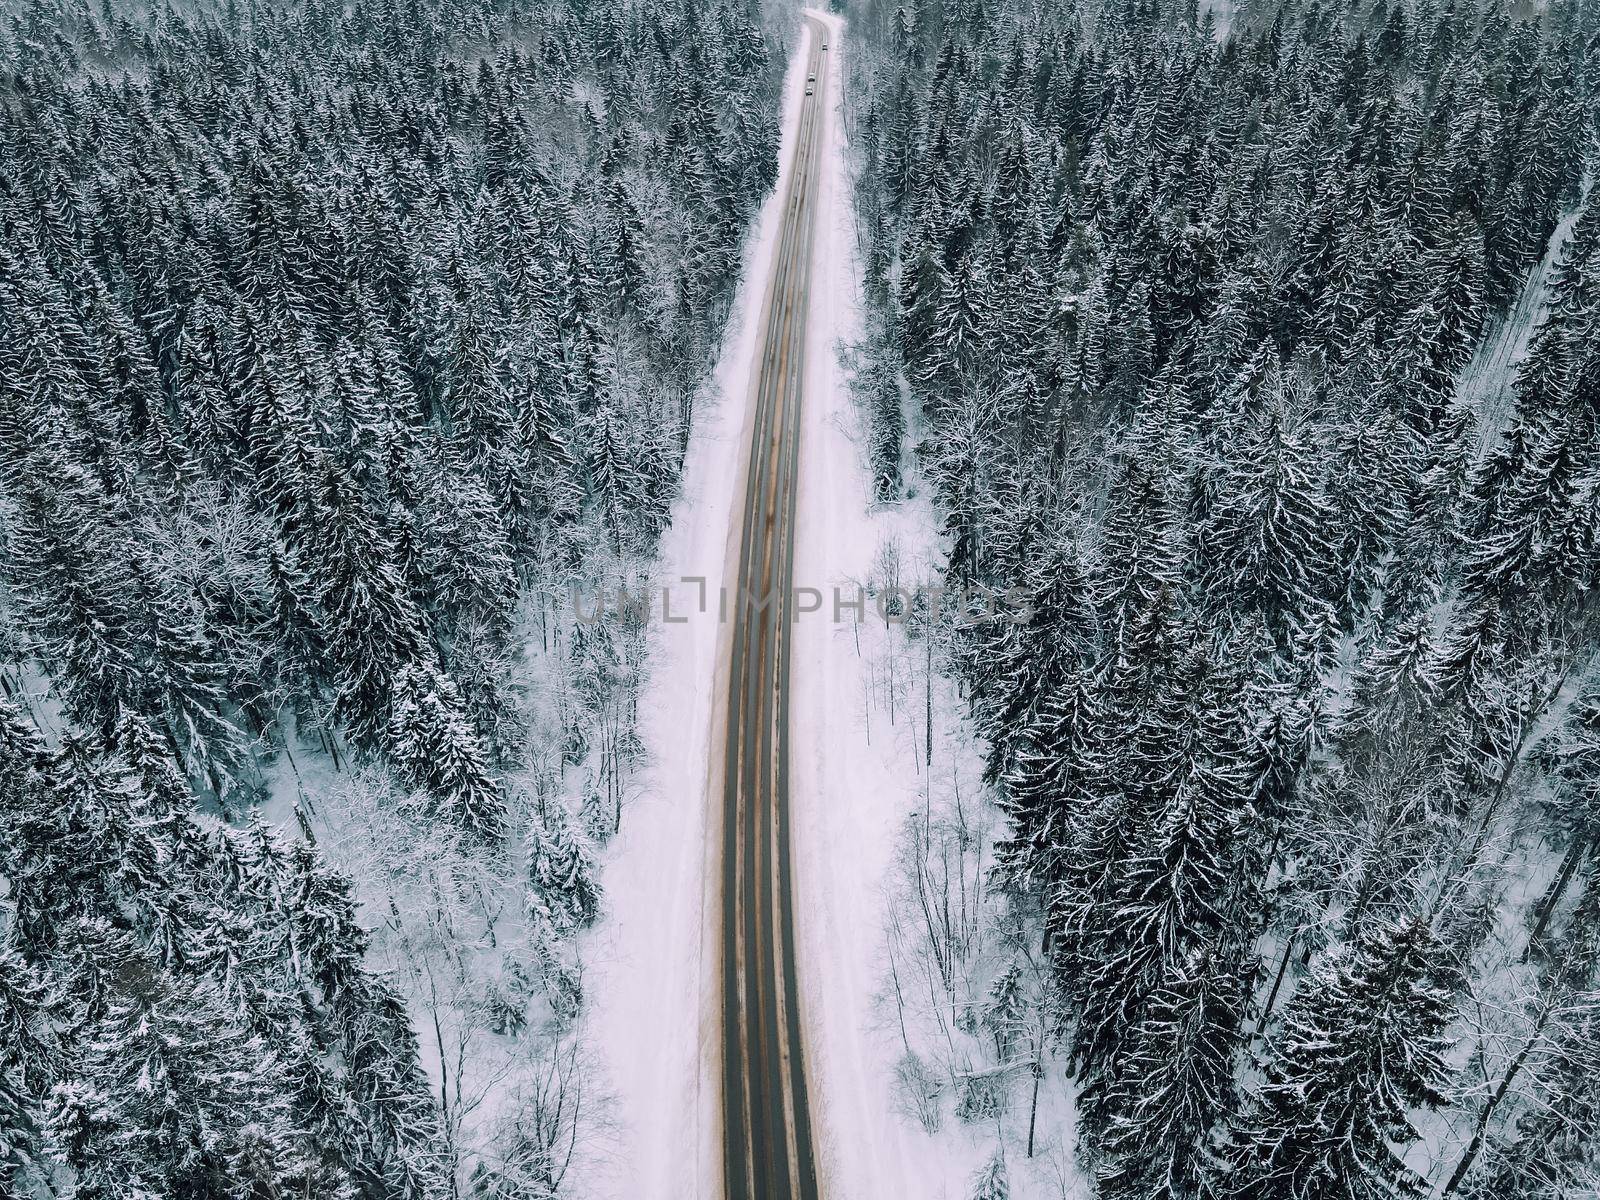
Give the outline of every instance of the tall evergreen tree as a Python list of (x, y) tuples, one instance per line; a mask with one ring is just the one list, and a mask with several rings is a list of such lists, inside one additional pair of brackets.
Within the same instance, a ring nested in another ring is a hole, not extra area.
[(1353, 948), (1332, 952), (1289, 1005), (1281, 1032), (1271, 1045), (1262, 1084), (1232, 1132), (1220, 1194), (1242, 1200), (1313, 1196), (1336, 1200), (1426, 1195), (1426, 1185), (1398, 1153), (1418, 1137), (1411, 1113), (1444, 1103), (1451, 1008), (1449, 971), (1435, 933), (1420, 919), (1379, 925), (1359, 937)]

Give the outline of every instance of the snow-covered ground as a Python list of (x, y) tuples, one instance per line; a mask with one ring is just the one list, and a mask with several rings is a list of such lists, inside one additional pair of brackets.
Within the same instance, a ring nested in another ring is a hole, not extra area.
[[(693, 613), (694, 585), (673, 586), (674, 613), (692, 616), (684, 624), (652, 620), (652, 670), (640, 700), (640, 731), (649, 761), (605, 861), (606, 913), (584, 944), (590, 1005), (584, 1031), (615, 1099), (614, 1149), (587, 1183), (595, 1194), (626, 1200), (675, 1200), (717, 1196), (721, 1190), (718, 962), (717, 850), (707, 785), (719, 655), (725, 630), (711, 613)], [(698, 402), (696, 426), (685, 463), (682, 493), (660, 547), (660, 580), (704, 576), (713, 595), (726, 573), (735, 499), (741, 482), (760, 313), (773, 254), (803, 83), (803, 45), (792, 57), (784, 82), (782, 176), (765, 205), (746, 253), (740, 287), (712, 387)]]
[[(931, 1200), (965, 1195), (972, 1168), (941, 1139), (930, 1139), (895, 1113), (891, 1088), (898, 1044), (875, 998), (884, 983), (885, 888), (900, 830), (924, 790), (917, 746), (907, 714), (891, 727), (873, 705), (874, 657), (861, 649), (881, 641), (885, 630), (870, 601), (858, 631), (853, 610), (834, 621), (834, 589), (854, 600), (858, 583), (872, 579), (879, 546), (895, 541), (908, 561), (907, 578), (918, 574), (911, 561), (931, 557), (932, 514), (918, 507), (872, 512), (870, 478), (857, 434), (856, 412), (839, 359), (839, 347), (859, 338), (859, 288), (841, 107), (843, 71), (836, 60), (829, 76), (829, 148), (820, 180), (801, 449), (795, 579), (823, 593), (822, 611), (802, 617), (796, 627), (791, 691), (792, 799), (798, 949), (809, 1078), (819, 1138), (819, 1178), (827, 1195), (844, 1200), (910, 1195)], [(841, 21), (832, 23), (831, 50), (850, 53)]]
[[(995, 814), (982, 795), (978, 742), (952, 681), (938, 673), (938, 655), (883, 620), (871, 599), (858, 623), (850, 610), (833, 619), (834, 588), (848, 601), (859, 584), (882, 585), (893, 572), (905, 588), (937, 584), (945, 555), (937, 536), (942, 524), (925, 497), (874, 507), (864, 434), (839, 351), (861, 339), (861, 268), (857, 259), (841, 88), (846, 72), (837, 61), (830, 76), (830, 150), (821, 182), (807, 364), (795, 577), (824, 594), (822, 611), (799, 619), (791, 697), (794, 834), (800, 967), (810, 1083), (820, 1137), (821, 1181), (830, 1199), (963, 1200), (972, 1193), (972, 1178), (1003, 1142), (1013, 1197), (1024, 1200), (1086, 1196), (1072, 1166), (1072, 1099), (1062, 1071), (1049, 1071), (1039, 1098), (1037, 1155), (1024, 1159), (1029, 1100), (1026, 1081), (1015, 1079), (1007, 1112), (965, 1125), (951, 1116), (952, 1098), (941, 1098), (942, 1127), (930, 1134), (911, 1118), (896, 1082), (896, 1066), (909, 1049), (924, 1050), (949, 1031), (925, 1020), (937, 997), (911, 995), (912, 983), (891, 970), (889, 949), (895, 893), (905, 905), (911, 822), (940, 821), (953, 812), (992, 832)], [(835, 27), (830, 42), (848, 56), (851, 45), (841, 20), (824, 16)], [(996, 916), (994, 905), (969, 893), (980, 926)]]

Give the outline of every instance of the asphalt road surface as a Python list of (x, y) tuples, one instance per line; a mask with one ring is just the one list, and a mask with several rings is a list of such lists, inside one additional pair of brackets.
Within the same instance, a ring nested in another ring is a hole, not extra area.
[(823, 108), (829, 60), (827, 25), (808, 18), (811, 34), (806, 83), (778, 244), (764, 305), (742, 523), (729, 667), (723, 825), (723, 1094), (726, 1200), (817, 1200), (818, 1192), (802, 1045), (795, 955), (789, 821), (788, 690), (793, 593), (793, 559), (800, 416), (817, 176), (826, 124)]

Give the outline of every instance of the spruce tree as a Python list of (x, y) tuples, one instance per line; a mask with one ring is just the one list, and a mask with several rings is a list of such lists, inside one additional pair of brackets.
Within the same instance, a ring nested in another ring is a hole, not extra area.
[(500, 844), (506, 833), (509, 813), (500, 787), (489, 772), (482, 742), (466, 718), (455, 683), (441, 672), (415, 663), (401, 668), (394, 679), (386, 749), (404, 778), (427, 795), (429, 814), (493, 845)]
[(1253, 973), (1239, 955), (1207, 944), (1150, 996), (1102, 1104), (1112, 1115), (1100, 1140), (1097, 1180), (1101, 1197), (1149, 1200), (1181, 1200), (1206, 1195), (1218, 1170), (1212, 1138), (1237, 1111), (1237, 1073), (1244, 1041), (1243, 1027)]
[(1329, 952), (1286, 1009), (1282, 1030), (1270, 1045), (1263, 1081), (1231, 1134), (1219, 1194), (1239, 1200), (1312, 1197), (1334, 1200), (1426, 1195), (1426, 1184), (1401, 1157), (1404, 1149), (1419, 1136), (1411, 1117), (1416, 1110), (1442, 1105), (1449, 1076), (1447, 1028), (1452, 1014), (1450, 971), (1436, 936), (1424, 920), (1376, 923), (1350, 946)]
[(547, 808), (533, 825), (529, 835), (528, 864), (531, 891), (558, 931), (563, 932), (590, 924), (598, 914), (602, 893), (591, 851), (563, 812), (552, 806)]

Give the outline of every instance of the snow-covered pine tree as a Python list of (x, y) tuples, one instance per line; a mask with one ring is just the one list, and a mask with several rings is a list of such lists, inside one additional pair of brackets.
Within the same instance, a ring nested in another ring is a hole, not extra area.
[[(1240, 838), (1256, 833), (1243, 820), (1249, 797), (1238, 676), (1218, 665), (1198, 694), (1187, 745), (1179, 747), (1169, 768), (1178, 777), (1154, 810), (1140, 811), (1109, 898), (1089, 918), (1092, 951), (1079, 987), (1083, 1000), (1073, 1045), (1088, 1078), (1082, 1109), (1087, 1127), (1102, 1130), (1117, 1115), (1116, 1096), (1129, 1069), (1128, 1044), (1145, 1022), (1151, 997), (1183, 980), (1214, 945), (1240, 945), (1255, 929), (1260, 916), (1254, 911), (1235, 911), (1240, 898), (1250, 895), (1233, 873), (1251, 861)], [(1230, 969), (1245, 970), (1244, 956), (1234, 953), (1226, 961)], [(1236, 1037), (1238, 1031), (1221, 1028), (1210, 1035), (1222, 1039)]]
[(554, 805), (548, 805), (531, 827), (527, 856), (531, 892), (536, 895), (558, 931), (564, 932), (590, 924), (598, 913), (602, 893), (591, 851), (566, 814)]
[(1269, 1200), (1307, 1196), (1344, 1200), (1426, 1195), (1426, 1185), (1401, 1155), (1418, 1136), (1411, 1114), (1443, 1103), (1449, 1075), (1447, 1030), (1452, 1013), (1450, 968), (1433, 930), (1422, 919), (1377, 922), (1358, 935), (1354, 945), (1330, 951), (1292, 1001), (1265, 1060), (1264, 1079), (1231, 1132), (1217, 1193), (1232, 1200)]
[(387, 752), (404, 779), (426, 795), (428, 815), (492, 846), (499, 845), (507, 833), (508, 811), (502, 788), (490, 772), (482, 742), (468, 720), (454, 682), (440, 670), (417, 662), (401, 666), (394, 679), (386, 740)]
[(1098, 699), (1095, 678), (1074, 672), (1043, 705), (1014, 752), (1014, 765), (1005, 777), (1003, 806), (1010, 820), (1010, 834), (997, 849), (997, 868), (1006, 881), (1026, 889), (1058, 878), (1057, 856), (1072, 839), (1078, 822), (1097, 809), (1107, 784), (1105, 750), (1094, 741), (1105, 729), (1096, 710)]
[(321, 489), (320, 512), (322, 533), (315, 555), (308, 564), (324, 616), (323, 638), (330, 656), (335, 695), (334, 710), (366, 742), (374, 741), (386, 718), (396, 675), (424, 654), (425, 634), (422, 618), (406, 588), (381, 525), (365, 507), (357, 489), (338, 467), (330, 467)]
[(1150, 995), (1100, 1107), (1112, 1114), (1098, 1141), (1097, 1193), (1108, 1200), (1186, 1200), (1207, 1194), (1217, 1167), (1212, 1137), (1235, 1115), (1238, 1098), (1237, 1074), (1244, 1044), (1243, 1029), (1253, 972), (1238, 954), (1206, 945)]
[(971, 1200), (1008, 1200), (1011, 1195), (1010, 1183), (1003, 1151), (997, 1150), (975, 1175), (972, 1182)]

